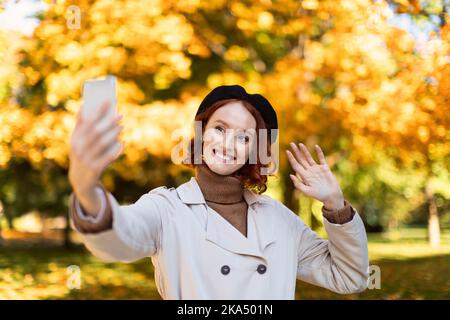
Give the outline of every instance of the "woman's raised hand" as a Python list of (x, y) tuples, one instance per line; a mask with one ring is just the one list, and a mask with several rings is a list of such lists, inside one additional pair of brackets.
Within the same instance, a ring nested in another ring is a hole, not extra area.
[(74, 190), (78, 193), (92, 193), (98, 183), (102, 173), (106, 168), (110, 164), (118, 158), (123, 150), (123, 144), (119, 140), (119, 135), (123, 128), (120, 124), (121, 115), (117, 114), (113, 116), (105, 116), (111, 103), (106, 101), (90, 119), (84, 119), (80, 111), (77, 116), (76, 125), (71, 136), (69, 157), (70, 159), (69, 176), (69, 180)]
[(305, 145), (300, 142), (298, 146), (292, 142), (290, 144), (292, 151), (286, 150), (288, 159), (293, 169), (298, 175), (290, 175), (295, 187), (307, 196), (314, 198), (324, 203), (325, 207), (331, 210), (338, 210), (344, 206), (344, 200), (343, 193), (339, 186), (338, 181), (331, 171), (327, 163), (324, 155), (321, 149), (318, 145), (315, 145), (315, 149), (319, 159), (319, 164), (317, 164), (308, 150)]

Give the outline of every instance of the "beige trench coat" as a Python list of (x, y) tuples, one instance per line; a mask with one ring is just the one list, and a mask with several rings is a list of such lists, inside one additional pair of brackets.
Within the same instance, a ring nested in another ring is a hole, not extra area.
[[(94, 234), (80, 234), (85, 245), (95, 256), (105, 261), (131, 262), (149, 256), (155, 268), (155, 279), (158, 290), (163, 299), (295, 299), (296, 278), (340, 293), (353, 293), (362, 291), (366, 288), (368, 275), (368, 256), (367, 239), (362, 220), (357, 212), (349, 223), (333, 224), (324, 217), (324, 225), (330, 240), (322, 240), (293, 212), (275, 199), (246, 190), (244, 196), (248, 205), (248, 233), (246, 237), (215, 211), (206, 204), (196, 179), (192, 179), (176, 188), (158, 187), (145, 194), (135, 204), (121, 206), (109, 192), (108, 196), (113, 212), (113, 229)], [(72, 221), (72, 228), (77, 229)]]

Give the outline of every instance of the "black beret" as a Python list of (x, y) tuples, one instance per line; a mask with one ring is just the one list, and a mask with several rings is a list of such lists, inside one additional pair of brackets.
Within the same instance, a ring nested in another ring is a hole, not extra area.
[[(259, 94), (249, 94), (241, 85), (223, 85), (215, 88), (203, 99), (196, 114), (196, 116), (204, 112), (216, 102), (220, 100), (233, 98), (247, 101), (248, 102), (257, 109), (264, 119), (267, 129), (269, 129), (268, 133), (269, 137), (271, 133), (270, 129), (278, 129), (277, 114), (268, 100)], [(276, 135), (272, 138), (276, 139)], [(275, 141), (271, 141), (272, 144)]]

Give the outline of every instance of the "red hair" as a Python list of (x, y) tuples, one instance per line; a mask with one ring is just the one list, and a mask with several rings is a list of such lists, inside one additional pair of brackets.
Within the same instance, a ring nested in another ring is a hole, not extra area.
[[(184, 162), (184, 164), (192, 168), (195, 168), (198, 162), (194, 161), (195, 159), (194, 144), (197, 139), (197, 145), (202, 146), (202, 154), (203, 152), (203, 147), (202, 138), (206, 125), (214, 112), (221, 107), (231, 102), (241, 102), (244, 107), (252, 114), (256, 121), (256, 133), (258, 133), (260, 129), (267, 129), (265, 122), (258, 110), (247, 101), (238, 99), (226, 99), (217, 101), (207, 108), (205, 112), (201, 113), (195, 117), (195, 121), (202, 121), (202, 136), (194, 136), (190, 141), (188, 150), (188, 163)], [(257, 160), (255, 164), (250, 164), (248, 160), (243, 167), (232, 174), (243, 182), (244, 187), (252, 190), (259, 194), (261, 194), (265, 192), (267, 188), (267, 175), (261, 174), (262, 168), (268, 168), (270, 163), (266, 164), (261, 163), (260, 155), (256, 151), (256, 158)], [(271, 154), (270, 135), (267, 135), (266, 145), (268, 158)], [(256, 147), (252, 150), (259, 150), (260, 143), (258, 134), (256, 134)]]

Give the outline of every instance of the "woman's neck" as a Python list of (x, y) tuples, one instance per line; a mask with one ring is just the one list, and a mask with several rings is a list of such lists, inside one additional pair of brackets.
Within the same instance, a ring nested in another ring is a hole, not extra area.
[(196, 167), (195, 173), (196, 179), (198, 183), (206, 201), (223, 204), (231, 204), (243, 201), (243, 193), (244, 189), (240, 180), (232, 175), (221, 175), (212, 171), (206, 164), (202, 163)]

